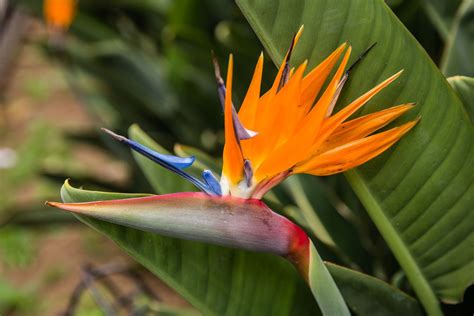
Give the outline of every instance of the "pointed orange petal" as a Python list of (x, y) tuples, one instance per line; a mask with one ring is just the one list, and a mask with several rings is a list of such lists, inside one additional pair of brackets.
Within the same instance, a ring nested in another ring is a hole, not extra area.
[(344, 123), (338, 127), (318, 149), (318, 153), (324, 152), (348, 142), (365, 137), (371, 134), (377, 130), (385, 126), (406, 112), (414, 107), (413, 103), (396, 106), (360, 117)]
[(340, 56), (346, 47), (346, 43), (343, 43), (323, 61), (316, 67), (307, 74), (303, 80), (302, 97), (302, 102), (308, 112), (320, 90)]
[(387, 149), (397, 141), (413, 127), (419, 121), (412, 121), (384, 132), (373, 135), (347, 143), (312, 158), (303, 164), (294, 169), (294, 173), (306, 173), (321, 176), (329, 175), (342, 172), (360, 165), (377, 156)]
[(286, 67), (286, 64), (290, 55), (298, 42), (302, 34), (304, 28), (303, 24), (294, 36), (292, 40), (291, 44), (288, 50), (283, 59), (276, 77), (275, 78), (274, 82), (270, 90), (274, 93), (276, 93), (280, 87), (280, 83), (281, 79)]
[[(274, 123), (282, 126), (278, 127), (279, 133), (272, 133), (273, 135), (279, 134), (278, 137), (279, 142), (276, 145), (286, 141), (289, 137), (293, 135), (298, 123), (304, 115), (304, 109), (301, 102), (301, 95), (302, 79), (308, 63), (306, 59), (298, 68), (287, 84), (282, 90), (278, 97), (278, 105), (280, 108), (278, 116)], [(273, 125), (274, 130), (276, 125)]]
[[(298, 162), (305, 159), (310, 152), (311, 145), (319, 130), (331, 101), (332, 97), (336, 91), (338, 83), (343, 74), (351, 52), (351, 47), (349, 47), (336, 73), (323, 94), (314, 107), (303, 120), (302, 125), (290, 139), (284, 144), (280, 146), (266, 157), (265, 161), (259, 166), (256, 172), (257, 180), (268, 176), (272, 176), (280, 172), (287, 170), (292, 167)], [(280, 124), (280, 122), (275, 123)]]
[(311, 151), (313, 152), (318, 150), (318, 149), (326, 140), (342, 123), (370, 100), (374, 96), (396, 79), (397, 79), (403, 71), (402, 70), (388, 78), (357, 99), (334, 115), (325, 120), (323, 126), (317, 136), (316, 141), (312, 146)]
[(337, 88), (345, 70), (345, 68), (349, 59), (352, 48), (349, 46), (339, 67), (336, 73), (326, 89), (320, 98), (316, 103), (307, 116), (308, 122), (311, 126), (320, 126), (322, 122), (325, 117), (332, 100), (334, 96), (337, 91)]
[(283, 88), (278, 93), (275, 97), (272, 104), (272, 114), (264, 118), (266, 124), (262, 132), (262, 136), (266, 139), (263, 145), (262, 151), (268, 152), (272, 151), (278, 140), (285, 140), (293, 134), (297, 120), (302, 112), (300, 100), (301, 84), (304, 72), (307, 66), (307, 60), (299, 66), (295, 73)]
[[(295, 73), (281, 90), (273, 97), (272, 102), (264, 105), (270, 109), (264, 117), (260, 117), (261, 122), (260, 125), (259, 134), (248, 142), (242, 142), (245, 158), (252, 160), (252, 165), (256, 168), (268, 155), (278, 143), (279, 140), (288, 138), (292, 133), (298, 116), (302, 111), (299, 101), (300, 98), (301, 84), (302, 79), (307, 63), (305, 62), (299, 66)], [(253, 144), (257, 148), (254, 156), (248, 156), (247, 144)], [(275, 126), (281, 126), (276, 129)], [(285, 124), (281, 124), (284, 120)]]
[(225, 125), (225, 143), (223, 157), (223, 173), (233, 185), (234, 184), (238, 183), (242, 177), (243, 167), (243, 160), (240, 146), (235, 133), (232, 115), (232, 86), (233, 64), (233, 57), (231, 53), (229, 60), (227, 75), (224, 117)]
[(370, 90), (347, 106), (334, 115), (328, 119), (328, 127), (337, 122), (341, 123), (351, 116), (354, 113), (365, 104), (374, 96), (391, 83), (399, 77), (403, 71), (402, 70), (388, 78), (378, 85)]
[(253, 76), (246, 95), (238, 114), (241, 121), (243, 125), (247, 128), (251, 130), (254, 128), (254, 123), (256, 115), (257, 107), (260, 96), (260, 92), (261, 84), (263, 69), (263, 62), (264, 60), (263, 53), (261, 53), (257, 62)]

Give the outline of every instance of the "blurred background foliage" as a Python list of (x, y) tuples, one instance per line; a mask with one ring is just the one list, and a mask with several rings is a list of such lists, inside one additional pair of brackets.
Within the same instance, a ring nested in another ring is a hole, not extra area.
[[(99, 128), (104, 126), (125, 135), (134, 123), (131, 134), (145, 143), (156, 141), (152, 146), (182, 155), (195, 154), (201, 164), (213, 169), (218, 168), (223, 141), (223, 123), (211, 59), (211, 49), (215, 52), (222, 69), (226, 69), (228, 53), (234, 53), (236, 66), (235, 71), (234, 103), (240, 105), (262, 47), (257, 38), (233, 1), (211, 0), (122, 0), (112, 1), (80, 0), (74, 22), (61, 48), (49, 46), (46, 34), (34, 38), (33, 45), (54, 64), (61, 66), (63, 79), (88, 114), (91, 128), (61, 131), (47, 124), (33, 123), (20, 143), (2, 142), (2, 154), (0, 201), (0, 260), (3, 264), (27, 266), (35, 255), (31, 240), (39, 233), (37, 228), (63, 221), (75, 223), (69, 216), (40, 206), (45, 199), (56, 199), (59, 186), (65, 178), (71, 177), (74, 182), (89, 188), (128, 192), (157, 192), (170, 190), (159, 185), (170, 185), (174, 191), (182, 188), (181, 180), (166, 172), (154, 171), (155, 180), (146, 177), (134, 163), (128, 150), (99, 133)], [(269, 195), (268, 203), (297, 222), (310, 222), (319, 230), (310, 232), (324, 258), (380, 277), (409, 292), (403, 274), (357, 198), (342, 175), (323, 178), (300, 176), (292, 178)], [(471, 0), (386, 0), (389, 5), (447, 77), (455, 75), (474, 76), (473, 48), (474, 8)], [(30, 306), (32, 288), (15, 289), (0, 277), (0, 313), (14, 310), (20, 315), (29, 313), (21, 306)], [(125, 161), (121, 176), (113, 175), (115, 168), (108, 173), (98, 172), (97, 159), (79, 164), (73, 150), (79, 146), (86, 146), (93, 152), (103, 147), (113, 159), (99, 162), (117, 167), (117, 158)], [(46, 75), (24, 85), (34, 99), (39, 100), (49, 95), (48, 84), (52, 79)], [(42, 0), (18, 0), (13, 3), (29, 15), (42, 19)], [(22, 203), (18, 193), (32, 178), (36, 179), (34, 196)], [(266, 58), (263, 87), (268, 86), (276, 70), (270, 59)], [(8, 135), (7, 124), (1, 124), (1, 136)]]

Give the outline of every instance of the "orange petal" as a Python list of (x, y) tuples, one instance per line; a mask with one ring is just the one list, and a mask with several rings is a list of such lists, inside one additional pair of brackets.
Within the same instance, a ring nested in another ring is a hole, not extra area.
[(256, 115), (257, 107), (260, 96), (260, 92), (261, 84), (263, 69), (263, 62), (264, 60), (263, 53), (261, 53), (255, 68), (255, 70), (250, 84), (246, 95), (238, 114), (241, 121), (244, 126), (249, 129), (253, 130)]
[(384, 132), (373, 135), (347, 143), (312, 158), (300, 166), (297, 166), (294, 170), (295, 173), (306, 173), (320, 176), (324, 176), (342, 172), (360, 165), (375, 157), (387, 149), (397, 141), (415, 125), (419, 121), (412, 121)]
[(301, 37), (304, 27), (303, 25), (302, 25), (293, 38), (290, 46), (288, 50), (283, 59), (278, 72), (270, 91), (273, 91), (273, 93), (276, 93), (280, 86), (280, 83), (281, 79), (286, 67), (286, 64), (290, 55), (298, 42), (300, 37)]
[(374, 96), (384, 88), (392, 82), (399, 77), (403, 70), (401, 70), (373, 88), (344, 108), (334, 115), (328, 118), (325, 122), (321, 130), (318, 134), (316, 141), (312, 146), (311, 151), (313, 152), (318, 150), (318, 149), (323, 143), (342, 123), (370, 100)]
[(385, 126), (406, 112), (414, 107), (413, 103), (396, 106), (360, 117), (344, 123), (337, 128), (322, 145), (318, 150), (318, 154), (324, 152), (348, 142), (365, 137), (371, 134), (377, 130)]
[(257, 132), (260, 134), (246, 141), (243, 146), (246, 158), (253, 161), (251, 162), (260, 161), (259, 157), (262, 157), (262, 152), (255, 149), (260, 147), (266, 140), (261, 135), (262, 132), (268, 128), (268, 124), (265, 122), (271, 121), (275, 114), (273, 103), (273, 99), (281, 87), (281, 79), (287, 69), (287, 63), (292, 51), (296, 45), (303, 32), (304, 27), (303, 24), (293, 38), (290, 47), (282, 61), (272, 86), (260, 99), (254, 113), (254, 118), (261, 118), (258, 120), (253, 120), (253, 124), (247, 124), (247, 128), (248, 128)]
[(223, 173), (233, 185), (241, 181), (243, 170), (243, 160), (240, 146), (235, 133), (232, 115), (232, 86), (233, 64), (233, 57), (231, 53), (229, 60), (227, 75), (224, 117), (225, 127), (225, 143), (223, 157)]
[[(264, 122), (260, 123), (259, 135), (258, 135), (248, 142), (242, 142), (243, 148), (244, 156), (252, 161), (252, 166), (257, 167), (260, 163), (273, 149), (281, 139), (286, 139), (293, 131), (297, 120), (303, 110), (299, 103), (302, 79), (307, 63), (306, 62), (299, 66), (295, 73), (290, 79), (273, 98), (271, 103), (262, 105), (272, 109), (263, 117), (258, 118)], [(253, 146), (257, 148), (254, 152), (250, 151), (253, 156), (249, 156), (247, 149), (250, 142)], [(281, 124), (282, 120), (286, 124)], [(278, 124), (279, 128), (275, 128)]]
[(278, 93), (275, 97), (271, 105), (273, 109), (271, 114), (269, 116), (261, 118), (266, 122), (262, 131), (262, 136), (265, 140), (259, 150), (265, 153), (265, 156), (270, 153), (277, 144), (279, 140), (285, 140), (293, 134), (298, 118), (300, 118), (303, 109), (300, 102), (301, 82), (308, 62), (306, 61), (299, 66), (295, 73), (283, 88)]
[(316, 97), (319, 93), (322, 86), (331, 72), (333, 68), (346, 46), (346, 43), (343, 43), (321, 63), (307, 74), (303, 80), (302, 97), (302, 102), (308, 112)]
[[(302, 125), (294, 135), (283, 145), (279, 147), (271, 153), (267, 155), (266, 159), (256, 171), (256, 175), (257, 181), (267, 176), (271, 176), (280, 172), (290, 169), (298, 162), (305, 159), (310, 152), (312, 143), (320, 128), (332, 98), (337, 89), (337, 85), (344, 72), (345, 67), (348, 61), (352, 47), (349, 47), (336, 73), (321, 97), (313, 108), (303, 120)], [(284, 124), (284, 122), (276, 122), (276, 124)]]

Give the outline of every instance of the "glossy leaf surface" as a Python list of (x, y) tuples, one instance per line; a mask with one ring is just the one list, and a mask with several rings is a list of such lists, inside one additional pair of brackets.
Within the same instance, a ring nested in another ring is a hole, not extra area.
[(353, 60), (373, 43), (378, 44), (352, 73), (336, 110), (347, 104), (385, 78), (401, 69), (405, 69), (404, 74), (393, 84), (372, 100), (359, 114), (365, 114), (394, 105), (409, 102), (417, 102), (417, 107), (395, 123), (396, 125), (421, 115), (421, 121), (413, 130), (386, 153), (357, 169), (347, 173), (348, 179), (401, 265), (427, 312), (436, 315), (440, 314), (438, 299), (450, 302), (460, 301), (466, 287), (474, 281), (474, 253), (469, 251), (474, 239), (473, 225), (474, 163), (474, 130), (460, 100), (431, 60), (382, 0), (349, 0), (333, 1), (323, 0), (289, 1), (237, 0), (238, 4), (276, 64), (280, 63), (288, 46), (293, 33), (304, 23), (305, 29), (294, 55), (295, 64), (309, 57), (309, 69), (318, 63), (341, 43), (347, 41), (353, 45)]

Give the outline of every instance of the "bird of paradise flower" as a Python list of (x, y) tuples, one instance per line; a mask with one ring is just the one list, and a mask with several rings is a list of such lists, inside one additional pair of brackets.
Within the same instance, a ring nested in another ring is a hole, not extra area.
[[(105, 129), (114, 138), (189, 181), (203, 192), (190, 192), (117, 200), (80, 203), (68, 203), (46, 202), (51, 206), (123, 225), (169, 236), (206, 242), (249, 250), (273, 253), (289, 259), (307, 281), (318, 301), (313, 279), (312, 260), (318, 255), (307, 234), (297, 225), (268, 208), (260, 199), (272, 188), (294, 174), (302, 173), (324, 176), (340, 173), (360, 165), (384, 152), (416, 125), (418, 119), (376, 134), (376, 132), (412, 108), (414, 103), (403, 104), (353, 119), (347, 120), (378, 93), (399, 77), (402, 71), (392, 75), (336, 113), (333, 113), (336, 103), (353, 67), (346, 68), (352, 49), (345, 42), (317, 66), (306, 74), (307, 60), (295, 69), (290, 68), (291, 54), (302, 33), (302, 27), (295, 35), (270, 89), (261, 95), (263, 54), (259, 58), (248, 90), (238, 113), (232, 102), (233, 58), (230, 54), (225, 84), (215, 61), (219, 96), (224, 111), (225, 143), (223, 153), (223, 168), (220, 180), (208, 170), (204, 170), (200, 179), (184, 171), (194, 163), (195, 157), (179, 157), (158, 153), (134, 141)], [(332, 77), (327, 81), (341, 57), (341, 61)]]

